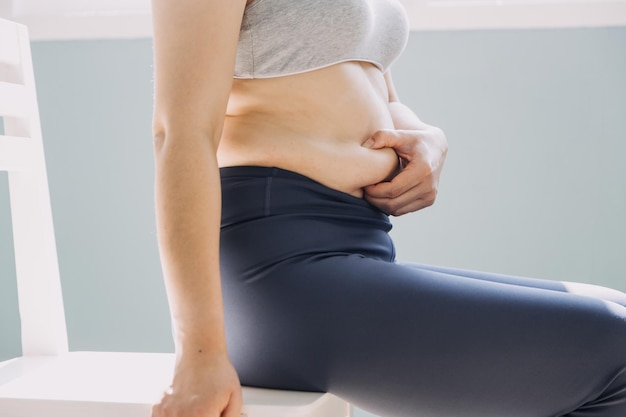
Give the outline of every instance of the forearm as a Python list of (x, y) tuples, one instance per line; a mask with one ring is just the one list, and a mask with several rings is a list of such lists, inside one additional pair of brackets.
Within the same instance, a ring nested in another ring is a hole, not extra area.
[(214, 147), (208, 139), (199, 134), (197, 138), (189, 138), (193, 133), (180, 133), (176, 136), (184, 135), (188, 137), (162, 137), (155, 140), (156, 187), (155, 191), (158, 237), (161, 260), (172, 319), (176, 349), (179, 356), (203, 352), (223, 353), (226, 349), (224, 330), (222, 301), (219, 268), (219, 234), (221, 210), (221, 191), (219, 174)]

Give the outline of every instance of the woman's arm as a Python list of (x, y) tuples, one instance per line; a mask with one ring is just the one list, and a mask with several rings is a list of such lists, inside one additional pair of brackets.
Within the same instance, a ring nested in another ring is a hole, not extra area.
[(390, 182), (383, 182), (365, 187), (365, 198), (371, 203), (387, 213), (397, 216), (422, 209), (433, 204), (437, 195), (439, 179), (448, 149), (447, 140), (442, 130), (436, 127), (425, 124), (406, 106), (399, 101), (391, 77), (390, 71), (386, 71), (385, 78), (389, 94), (389, 109), (395, 129), (378, 131), (363, 145), (373, 149), (388, 147), (393, 148), (401, 159), (402, 170)]
[(155, 194), (159, 248), (172, 320), (177, 362), (171, 390), (153, 410), (153, 416), (193, 415), (214, 417), (239, 415), (240, 391), (237, 376), (228, 359), (225, 341), (219, 267), (219, 233), (221, 212), (220, 181), (216, 156), (233, 75), (237, 42), (246, 0), (152, 0), (154, 31), (154, 71), (155, 97), (153, 127), (156, 174)]

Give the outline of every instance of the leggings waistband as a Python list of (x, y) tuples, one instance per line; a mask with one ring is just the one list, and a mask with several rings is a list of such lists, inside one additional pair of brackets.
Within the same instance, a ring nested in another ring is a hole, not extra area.
[(220, 167), (222, 186), (222, 228), (259, 218), (274, 216), (319, 216), (351, 223), (356, 222), (387, 231), (392, 227), (387, 215), (363, 199), (328, 187), (310, 178), (295, 172), (275, 167), (249, 166)]

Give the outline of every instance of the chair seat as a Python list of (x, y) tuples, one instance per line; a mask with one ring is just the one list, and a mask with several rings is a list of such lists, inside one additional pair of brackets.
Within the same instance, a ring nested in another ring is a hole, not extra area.
[[(22, 357), (0, 363), (0, 414), (4, 417), (32, 417), (36, 416), (55, 417), (149, 417), (152, 403), (158, 400), (171, 379), (174, 359), (174, 354), (97, 352), (72, 352), (58, 356)], [(347, 417), (350, 408), (346, 402), (328, 393), (314, 393), (243, 387), (243, 402), (242, 416), (253, 417)]]

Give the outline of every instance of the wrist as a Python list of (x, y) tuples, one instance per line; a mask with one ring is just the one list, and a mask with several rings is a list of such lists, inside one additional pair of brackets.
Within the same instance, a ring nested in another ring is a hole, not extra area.
[(224, 330), (223, 319), (217, 318), (216, 319), (202, 324), (196, 323), (189, 323), (174, 325), (174, 340), (176, 356), (181, 358), (186, 357), (194, 358), (209, 355), (217, 355), (227, 353), (227, 348), (225, 334)]
[(191, 364), (193, 367), (203, 363), (209, 363), (213, 362), (217, 359), (224, 358), (228, 358), (228, 354), (225, 342), (223, 345), (217, 346), (213, 344), (189, 343), (190, 344), (178, 345), (177, 344), (175, 353), (176, 363), (178, 367), (184, 364)]

